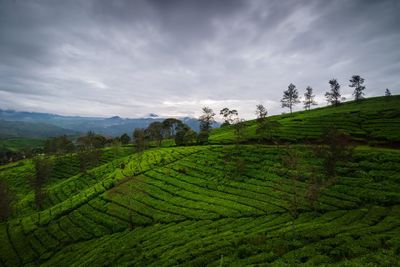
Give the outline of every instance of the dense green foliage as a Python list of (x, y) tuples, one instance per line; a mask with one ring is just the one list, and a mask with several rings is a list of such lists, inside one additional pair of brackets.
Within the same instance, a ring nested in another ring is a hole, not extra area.
[[(245, 141), (260, 141), (267, 136), (286, 141), (302, 141), (318, 137), (331, 123), (350, 134), (352, 138), (361, 141), (369, 140), (395, 143), (399, 141), (399, 97), (394, 96), (386, 99), (380, 98), (362, 100), (358, 103), (345, 103), (337, 106), (273, 117), (257, 122), (253, 121), (212, 131), (209, 141), (221, 144), (171, 147), (142, 146), (115, 146), (101, 150), (100, 159), (86, 168), (85, 173), (80, 170), (79, 154), (73, 153), (50, 157), (54, 169), (44, 185), (46, 196), (39, 210), (34, 206), (34, 191), (28, 182), (34, 174), (33, 161), (27, 160), (0, 166), (0, 178), (14, 199), (12, 213), (6, 222), (0, 223), (0, 266), (36, 265), (51, 266), (262, 266), (302, 265), (345, 266), (397, 266), (400, 259), (400, 150), (361, 145), (349, 150), (345, 138), (336, 139), (327, 134), (325, 145), (316, 147), (309, 144), (274, 145), (256, 144), (241, 144)], [(134, 145), (140, 138), (140, 131), (136, 131)]]

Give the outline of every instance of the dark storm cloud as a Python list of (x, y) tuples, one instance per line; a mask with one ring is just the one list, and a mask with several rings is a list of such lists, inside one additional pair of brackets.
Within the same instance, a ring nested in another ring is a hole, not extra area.
[(366, 79), (368, 96), (382, 95), (385, 88), (389, 86), (393, 93), (399, 93), (400, 47), (400, 1), (354, 1), (338, 0), (334, 1), (256, 0), (207, 1), (183, 0), (126, 0), (112, 1), (106, 0), (38, 1), (0, 0), (0, 108), (23, 109), (67, 114), (139, 116), (151, 112), (167, 115), (198, 115), (201, 106), (208, 105), (216, 109), (226, 106), (239, 109), (242, 116), (252, 117), (254, 106), (260, 102), (266, 104), (271, 113), (280, 113), (279, 101), (282, 92), (290, 82), (296, 84), (301, 93), (307, 85), (313, 86), (321, 104), (326, 104), (322, 96), (328, 88), (328, 80), (334, 77), (339, 79), (344, 95), (351, 96), (351, 89), (347, 87), (349, 78), (352, 74), (359, 74)]

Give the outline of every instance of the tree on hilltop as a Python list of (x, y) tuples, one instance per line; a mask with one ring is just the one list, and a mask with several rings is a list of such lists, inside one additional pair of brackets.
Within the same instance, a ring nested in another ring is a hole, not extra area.
[(308, 86), (304, 95), (305, 99), (304, 102), (303, 100), (305, 110), (309, 110), (312, 108), (310, 107), (318, 104), (314, 101), (315, 94), (314, 96), (313, 94), (313, 88), (309, 86)]
[(224, 119), (224, 122), (222, 126), (229, 125), (233, 123), (234, 119), (234, 117), (238, 115), (238, 113), (236, 109), (231, 110), (228, 108), (224, 108), (220, 111), (220, 115), (222, 115)]
[(350, 83), (349, 87), (355, 88), (353, 93), (353, 97), (354, 95), (356, 101), (358, 101), (364, 98), (364, 94), (365, 86), (363, 86), (364, 80), (363, 78), (358, 75), (353, 75), (351, 79), (349, 80), (351, 84)]
[(261, 104), (259, 104), (256, 106), (256, 110), (255, 113), (257, 117), (257, 121), (260, 122), (265, 120), (267, 116), (268, 112), (266, 108)]
[(298, 92), (295, 85), (291, 83), (288, 87), (288, 90), (284, 91), (283, 96), (282, 100), (281, 98), (282, 107), (284, 108), (286, 107), (290, 109), (290, 113), (292, 114), (292, 110), (293, 106), (299, 103), (300, 103)]
[(333, 79), (329, 81), (329, 83), (331, 88), (330, 92), (326, 92), (325, 95), (325, 96), (330, 104), (334, 106), (337, 106), (342, 102), (340, 101), (344, 99), (341, 96), (340, 89), (340, 85), (336, 79)]
[(199, 118), (200, 124), (200, 132), (198, 138), (199, 143), (202, 144), (207, 143), (209, 134), (211, 130), (212, 126), (212, 125), (215, 121), (214, 116), (216, 115), (211, 108), (207, 107), (203, 107), (202, 109), (203, 113)]

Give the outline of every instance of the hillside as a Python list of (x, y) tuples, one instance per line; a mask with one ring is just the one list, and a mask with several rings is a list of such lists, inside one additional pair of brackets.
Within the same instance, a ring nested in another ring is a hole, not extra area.
[[(255, 135), (256, 121), (245, 122), (245, 144), (228, 144), (235, 140), (234, 131), (229, 127), (214, 130), (209, 140), (220, 144), (197, 146), (153, 148), (137, 154), (132, 146), (102, 149), (100, 161), (84, 173), (80, 172), (78, 155), (74, 154), (50, 157), (55, 165), (50, 179), (46, 184), (46, 197), (41, 210), (34, 208), (34, 193), (28, 182), (35, 172), (31, 160), (24, 160), (0, 167), (0, 180), (6, 182), (14, 195), (13, 214), (6, 222), (0, 223), (0, 266), (34, 265), (49, 266), (103, 266), (270, 266), (300, 265), (311, 266), (398, 266), (400, 247), (400, 150), (360, 145), (362, 143), (393, 145), (399, 141), (399, 108), (400, 96), (367, 99), (361, 103), (348, 102), (336, 108), (330, 107), (270, 117), (270, 120), (279, 122), (280, 128), (275, 133), (275, 138), (292, 142), (291, 146), (258, 144), (262, 136)], [(325, 163), (314, 147), (306, 142), (318, 139), (325, 128), (333, 126), (348, 132), (358, 143), (350, 157), (337, 163), (333, 177), (325, 175)]]
[(58, 136), (63, 135), (72, 135), (78, 133), (72, 130), (61, 128), (61, 127), (45, 123), (38, 123), (14, 121), (8, 121), (0, 120), (0, 139), (21, 138), (42, 138)]
[[(368, 98), (358, 103), (353, 101), (343, 103), (337, 107), (328, 107), (318, 108), (308, 111), (295, 112), (292, 114), (287, 114), (268, 117), (268, 120), (276, 122), (280, 124), (271, 134), (274, 138), (282, 141), (299, 142), (303, 142), (315, 140), (319, 138), (325, 129), (335, 127), (344, 131), (350, 135), (356, 141), (373, 144), (400, 144), (400, 95), (388, 97), (380, 97)], [(232, 127), (224, 127), (213, 131), (209, 139), (211, 143), (232, 143), (235, 139), (234, 131)], [(253, 121), (244, 122), (245, 127), (242, 141), (257, 142), (266, 137), (261, 134), (256, 134), (257, 121)]]
[[(43, 211), (37, 212), (31, 209), (32, 193), (23, 183), (31, 171), (27, 162), (1, 167), (2, 178), (14, 182), (13, 189), (21, 192), (17, 205), (18, 213), (6, 223), (0, 224), (1, 239), (0, 264), (7, 266), (38, 264), (45, 266), (70, 265), (174, 266), (178, 265), (193, 266), (240, 266), (272, 263), (277, 266), (290, 263), (323, 264), (341, 264), (364, 266), (368, 263), (395, 266), (399, 261), (400, 239), (400, 150), (361, 147), (357, 148), (352, 160), (338, 166), (338, 180), (323, 190), (317, 207), (307, 199), (308, 185), (311, 174), (308, 170), (311, 165), (321, 170), (321, 161), (313, 155), (307, 146), (292, 147), (300, 156), (302, 178), (294, 181), (289, 178), (292, 171), (283, 166), (281, 158), (286, 153), (282, 149), (270, 146), (245, 145), (240, 147), (230, 146), (202, 146), (152, 149), (143, 153), (124, 156), (93, 169), (86, 175), (66, 171), (75, 165), (70, 161), (63, 160), (63, 167), (58, 169), (64, 175), (48, 185), (48, 200)], [(292, 201), (295, 196), (298, 200), (298, 218), (292, 216)], [(237, 165), (238, 159), (246, 162), (238, 172)]]

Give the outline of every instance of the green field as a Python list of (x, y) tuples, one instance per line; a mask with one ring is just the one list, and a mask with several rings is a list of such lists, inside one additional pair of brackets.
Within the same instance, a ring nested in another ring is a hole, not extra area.
[[(0, 266), (7, 266), (223, 266), (399, 266), (400, 258), (400, 150), (365, 145), (356, 147), (351, 158), (338, 163), (334, 180), (323, 176), (323, 162), (314, 152), (312, 147), (301, 142), (290, 147), (260, 144), (225, 144), (234, 141), (233, 132), (228, 128), (215, 130), (211, 136), (214, 145), (152, 148), (141, 153), (134, 153), (132, 147), (123, 147), (118, 151), (107, 149), (103, 151), (101, 162), (84, 174), (79, 173), (78, 159), (75, 154), (54, 158), (55, 166), (50, 181), (45, 185), (48, 193), (43, 210), (37, 211), (33, 204), (33, 193), (26, 181), (33, 175), (32, 161), (26, 160), (0, 167), (0, 179), (6, 181), (15, 194), (14, 213), (7, 222), (0, 223)], [(315, 118), (340, 118), (335, 125), (364, 140), (375, 135), (375, 141), (396, 142), (400, 140), (398, 117), (399, 96), (389, 99), (369, 99), (360, 104), (352, 103), (344, 104), (336, 109), (330, 108), (273, 117), (282, 122), (281, 139), (290, 140), (289, 129), (296, 132), (296, 141), (326, 126), (325, 119), (317, 122)], [(315, 176), (324, 181), (318, 200), (312, 202), (309, 192)], [(297, 168), (287, 168), (284, 160), (289, 150), (298, 156)], [(371, 125), (366, 118), (357, 129), (344, 119), (355, 120), (347, 114), (361, 117), (370, 115)], [(258, 140), (254, 133), (254, 122), (248, 122), (247, 137), (251, 140)], [(381, 114), (382, 124), (371, 120)], [(378, 132), (378, 125), (388, 126)], [(382, 101), (389, 101), (382, 108)], [(303, 123), (303, 128), (295, 126)]]

